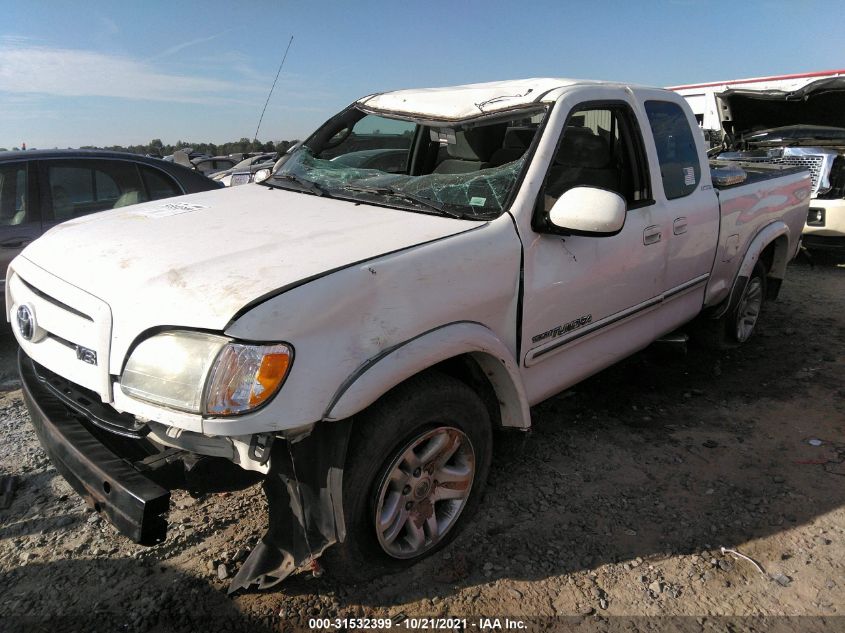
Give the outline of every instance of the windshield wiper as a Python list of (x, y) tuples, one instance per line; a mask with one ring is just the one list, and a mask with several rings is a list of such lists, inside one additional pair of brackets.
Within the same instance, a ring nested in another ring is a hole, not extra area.
[(271, 186), (268, 180), (281, 180), (296, 183), (310, 193), (320, 196), (327, 195), (326, 191), (319, 185), (313, 182), (291, 173), (287, 173), (283, 174), (276, 174), (266, 181), (264, 182)]
[(404, 199), (412, 203), (423, 206), (445, 215), (459, 219), (465, 219), (471, 216), (447, 208), (443, 203), (423, 196), (419, 196), (387, 185), (369, 187), (365, 186), (347, 185), (343, 189), (354, 192), (365, 193), (380, 195), (385, 195)]

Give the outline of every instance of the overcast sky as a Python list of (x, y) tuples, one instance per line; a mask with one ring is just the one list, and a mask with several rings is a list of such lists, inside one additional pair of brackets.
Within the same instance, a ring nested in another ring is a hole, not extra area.
[(299, 139), (353, 100), (369, 93), (393, 89), (543, 76), (606, 79), (663, 85), (844, 68), (842, 30), (845, 23), (845, 2), (801, 0), (661, 0), (566, 2), (425, 1), (345, 2), (231, 1), (57, 2), (0, 0), (0, 146), (56, 147), (145, 143), (155, 137), (172, 144), (178, 140), (222, 142), (252, 136), (289, 37), (295, 38), (258, 136), (262, 140)]

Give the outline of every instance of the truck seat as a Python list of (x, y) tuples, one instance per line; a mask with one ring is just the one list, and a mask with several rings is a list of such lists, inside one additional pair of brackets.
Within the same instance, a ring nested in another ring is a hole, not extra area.
[(490, 166), (497, 167), (516, 160), (522, 157), (530, 145), (537, 130), (537, 127), (511, 127), (506, 130), (502, 147), (494, 152), (490, 160)]
[(547, 195), (557, 198), (565, 191), (576, 186), (591, 186), (616, 191), (620, 191), (619, 170), (612, 164), (609, 143), (603, 138), (596, 135), (589, 129), (572, 127), (567, 130), (557, 153), (547, 181)]
[(457, 142), (446, 145), (447, 158), (436, 166), (433, 173), (442, 174), (455, 174), (466, 173), (480, 170), (490, 166), (490, 160), (494, 152), (501, 147), (505, 133), (505, 124), (497, 124), (457, 131), (455, 135)]

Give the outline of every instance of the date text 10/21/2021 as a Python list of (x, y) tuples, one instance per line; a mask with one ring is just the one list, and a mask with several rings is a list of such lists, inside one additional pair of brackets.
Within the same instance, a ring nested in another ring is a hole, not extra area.
[(474, 630), (484, 631), (507, 630), (522, 630), (526, 628), (526, 623), (519, 619), (488, 617), (464, 618), (424, 618), (412, 617), (399, 620), (388, 618), (313, 618), (308, 620), (308, 628), (312, 630), (388, 630), (393, 628), (418, 631), (427, 630)]

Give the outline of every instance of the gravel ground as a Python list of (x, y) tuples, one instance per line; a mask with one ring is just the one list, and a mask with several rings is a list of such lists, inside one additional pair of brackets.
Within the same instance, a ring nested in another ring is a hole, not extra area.
[[(830, 257), (812, 269), (804, 263), (793, 264), (779, 301), (768, 305), (758, 334), (744, 347), (721, 355), (692, 347), (684, 354), (655, 346), (535, 408), (533, 433), (504, 435), (497, 444), (488, 491), (477, 517), (450, 547), (406, 572), (351, 587), (332, 581), (331, 568), (320, 578), (297, 576), (271, 590), (227, 597), (227, 583), (263, 531), (265, 506), (260, 488), (193, 499), (182, 493), (173, 494), (168, 541), (149, 549), (131, 543), (85, 506), (49, 463), (32, 433), (12, 368), (13, 342), (6, 333), (0, 343), (0, 474), (17, 476), (19, 485), (10, 508), (0, 511), (0, 630), (248, 630), (304, 628), (312, 616), (415, 618), (441, 616), (477, 617), (527, 617), (530, 629), (566, 626), (571, 630), (714, 630), (845, 630), (845, 365), (845, 265)], [(754, 564), (721, 548), (744, 553), (763, 567), (763, 575)]]

